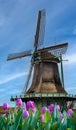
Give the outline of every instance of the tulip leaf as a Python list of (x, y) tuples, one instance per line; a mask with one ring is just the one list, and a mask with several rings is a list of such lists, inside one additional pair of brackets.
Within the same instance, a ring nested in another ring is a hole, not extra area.
[(44, 122), (48, 122), (49, 120), (51, 122), (52, 121), (51, 116), (51, 115), (46, 111), (44, 115)]

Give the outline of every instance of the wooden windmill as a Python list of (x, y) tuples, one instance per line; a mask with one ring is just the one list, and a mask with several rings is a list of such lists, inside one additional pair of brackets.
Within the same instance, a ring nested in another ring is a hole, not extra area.
[[(45, 98), (47, 99), (49, 97), (48, 94), (50, 95), (51, 94), (67, 94), (67, 93), (64, 88), (63, 74), (62, 63), (62, 54), (64, 54), (65, 53), (67, 49), (68, 43), (64, 43), (60, 44), (39, 49), (39, 46), (43, 43), (45, 28), (45, 16), (46, 18), (45, 10), (40, 10), (38, 14), (38, 18), (36, 31), (34, 43), (34, 51), (27, 51), (19, 53), (11, 54), (8, 56), (7, 60), (11, 60), (19, 58), (22, 58), (27, 56), (31, 56), (31, 63), (30, 67), (29, 72), (25, 86), (23, 91), (24, 97), (22, 97), (23, 101), (28, 100), (31, 98), (33, 99), (31, 100), (37, 100), (37, 98), (40, 102), (42, 98), (43, 102), (45, 102)], [(61, 71), (62, 77), (62, 81), (61, 83), (58, 67), (58, 63), (61, 63)], [(28, 88), (29, 83), (31, 76), (33, 68), (34, 67), (33, 79), (30, 88)], [(48, 100), (49, 101), (50, 97)], [(31, 95), (33, 96), (30, 96)]]

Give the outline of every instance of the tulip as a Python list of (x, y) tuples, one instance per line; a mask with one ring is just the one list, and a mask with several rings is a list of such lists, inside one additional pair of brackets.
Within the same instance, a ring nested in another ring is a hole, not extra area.
[(42, 107), (42, 114), (43, 114), (47, 111), (47, 107), (43, 106), (45, 107)]
[(23, 118), (24, 117), (25, 118), (29, 117), (29, 112), (26, 110), (24, 110)]
[(50, 113), (52, 113), (54, 110), (54, 104), (50, 104), (48, 111)]
[(22, 100), (20, 98), (16, 100), (16, 105), (18, 106), (22, 106)]
[(40, 117), (40, 119), (43, 123), (44, 119), (44, 114), (41, 114)]
[(60, 106), (58, 105), (56, 105), (57, 110), (60, 111)]
[(27, 109), (34, 109), (35, 105), (33, 101), (28, 101), (26, 104)]
[(8, 103), (4, 103), (3, 106), (3, 107), (4, 110), (8, 110), (9, 108), (9, 107)]
[(72, 117), (73, 115), (72, 109), (68, 109), (67, 114), (68, 116)]

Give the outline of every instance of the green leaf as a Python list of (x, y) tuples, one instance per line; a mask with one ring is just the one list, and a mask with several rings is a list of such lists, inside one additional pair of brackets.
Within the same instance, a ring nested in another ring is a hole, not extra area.
[(30, 126), (31, 129), (33, 129), (37, 128), (37, 123), (40, 117), (40, 112), (37, 112), (31, 115), (32, 116)]
[(18, 130), (19, 125), (21, 124), (22, 126), (22, 120), (23, 112), (22, 108), (19, 112), (18, 110), (18, 113), (14, 113), (14, 130)]
[(67, 117), (64, 117), (61, 122), (59, 128), (59, 130), (66, 130), (67, 128)]
[[(58, 122), (56, 122), (52, 124), (51, 130), (58, 130), (59, 126)], [(62, 130), (62, 129), (61, 128), (61, 130)]]
[(45, 130), (51, 130), (51, 124), (52, 123), (49, 122), (45, 123)]
[(44, 122), (50, 122), (48, 121), (52, 122), (51, 116), (49, 112), (48, 114), (47, 110), (44, 115)]

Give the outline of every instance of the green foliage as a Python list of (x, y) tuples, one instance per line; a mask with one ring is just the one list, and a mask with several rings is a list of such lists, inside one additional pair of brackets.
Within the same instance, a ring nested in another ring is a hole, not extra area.
[(45, 111), (44, 116), (44, 121), (41, 121), (40, 117), (41, 113), (41, 111), (39, 110), (35, 111), (37, 112), (35, 113), (31, 111), (30, 112), (30, 116), (24, 119), (23, 116), (24, 111), (23, 108), (15, 108), (14, 112), (10, 111), (10, 112), (0, 116), (0, 130), (76, 130), (76, 113), (73, 112), (73, 116), (72, 117), (68, 116), (67, 117), (67, 112), (65, 111), (62, 112), (63, 117), (61, 121), (60, 116), (60, 112), (56, 109), (56, 105), (54, 109), (54, 110), (51, 114), (47, 111)]

